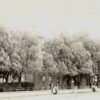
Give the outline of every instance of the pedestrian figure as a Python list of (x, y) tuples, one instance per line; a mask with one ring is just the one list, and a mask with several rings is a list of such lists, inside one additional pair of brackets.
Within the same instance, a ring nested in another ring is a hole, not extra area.
[(96, 92), (97, 89), (95, 88), (97, 88), (93, 83), (92, 87), (92, 91), (95, 92)]
[(58, 92), (58, 88), (56, 84), (53, 88), (52, 92), (53, 94), (57, 94)]
[(49, 88), (52, 89), (52, 80), (49, 84)]

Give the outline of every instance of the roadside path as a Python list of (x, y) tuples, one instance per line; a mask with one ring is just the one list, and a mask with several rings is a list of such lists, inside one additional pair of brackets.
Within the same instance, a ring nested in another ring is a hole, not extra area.
[[(1, 92), (0, 94), (0, 100), (1, 100), (1, 98), (8, 98), (11, 97), (9, 98), (14, 97), (21, 97), (25, 96), (23, 97), (28, 96), (35, 96), (48, 95), (52, 95), (50, 90), (42, 90), (38, 91), (24, 91), (10, 92)], [(69, 90), (71, 89), (63, 90), (59, 90), (59, 95), (62, 94), (60, 95), (65, 94), (73, 94), (86, 93), (90, 93), (93, 91), (89, 88), (87, 89), (78, 89), (74, 90), (76, 89)], [(96, 90), (98, 91), (96, 92), (100, 92), (100, 88)]]

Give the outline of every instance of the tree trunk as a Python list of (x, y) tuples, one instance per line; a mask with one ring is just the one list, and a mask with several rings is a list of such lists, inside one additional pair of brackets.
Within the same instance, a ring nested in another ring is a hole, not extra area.
[(19, 86), (20, 91), (21, 89), (21, 73), (18, 78)]
[(8, 84), (9, 74), (6, 74), (5, 79), (5, 86), (4, 91), (8, 91)]
[(59, 88), (62, 89), (63, 89), (63, 77), (61, 75), (59, 78)]
[(37, 85), (39, 85), (38, 80), (38, 73), (34, 73), (34, 80), (35, 90), (39, 90), (39, 86)]
[(57, 84), (57, 75), (52, 75), (52, 84), (53, 86)]
[(86, 75), (82, 75), (81, 79), (80, 88), (85, 88), (86, 87), (87, 79), (86, 80)]
[(74, 83), (75, 83), (74, 79), (72, 77), (71, 79), (71, 89), (74, 89), (75, 85)]
[(6, 79), (5, 77), (6, 83), (7, 86), (8, 84), (8, 80), (9, 76), (7, 75)]

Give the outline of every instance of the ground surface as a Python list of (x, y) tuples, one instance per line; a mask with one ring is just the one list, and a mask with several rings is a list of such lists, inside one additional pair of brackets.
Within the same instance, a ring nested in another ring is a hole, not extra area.
[(21, 96), (23, 95), (19, 96), (16, 96), (16, 94), (13, 96), (10, 95), (10, 96), (0, 98), (0, 100), (100, 100), (100, 92), (94, 92), (96, 93), (90, 92), (88, 93), (78, 93), (74, 94), (76, 93), (66, 94), (60, 94), (54, 95), (50, 94), (42, 95), (30, 95), (32, 94), (28, 95), (25, 95)]

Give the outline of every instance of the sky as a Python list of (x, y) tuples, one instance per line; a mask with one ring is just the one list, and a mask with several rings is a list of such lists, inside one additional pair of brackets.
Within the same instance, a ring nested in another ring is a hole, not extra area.
[(53, 37), (51, 36), (56, 35), (59, 33), (65, 33), (67, 34), (72, 33), (76, 34), (80, 32), (85, 32), (90, 34), (91, 36), (99, 38), (100, 36), (100, 0), (0, 0), (0, 25), (3, 26), (9, 27), (11, 29), (27, 30), (33, 32), (35, 32), (45, 37)]

